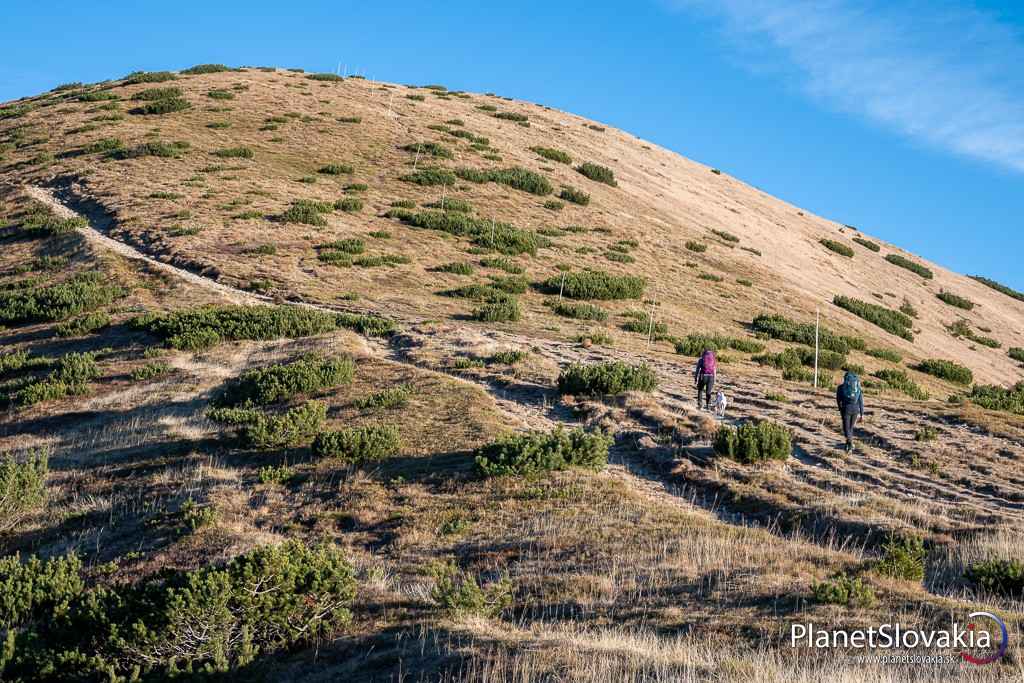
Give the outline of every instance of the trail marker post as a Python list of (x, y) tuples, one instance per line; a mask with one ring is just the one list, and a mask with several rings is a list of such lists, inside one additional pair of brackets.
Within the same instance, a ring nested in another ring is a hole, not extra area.
[(818, 372), (819, 350), (819, 338), (820, 316), (820, 306), (816, 311), (815, 338), (815, 353), (814, 376), (814, 387), (818, 388)]
[(559, 301), (562, 300), (566, 275), (565, 271), (563, 271), (561, 281), (559, 295)]

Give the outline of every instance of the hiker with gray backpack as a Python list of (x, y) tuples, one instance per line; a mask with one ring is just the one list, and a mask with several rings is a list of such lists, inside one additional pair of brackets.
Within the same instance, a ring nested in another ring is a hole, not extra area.
[(846, 452), (852, 452), (854, 428), (857, 421), (863, 417), (864, 408), (863, 403), (863, 394), (860, 379), (857, 374), (847, 371), (842, 382), (837, 389), (836, 397), (838, 406), (841, 414), (844, 436), (846, 440)]
[(695, 368), (694, 375), (694, 380), (697, 391), (697, 405), (699, 410), (701, 407), (701, 393), (703, 392), (705, 397), (704, 404), (704, 410), (711, 410), (711, 395), (714, 387), (716, 376), (717, 362), (715, 354), (713, 350), (705, 348), (702, 353)]

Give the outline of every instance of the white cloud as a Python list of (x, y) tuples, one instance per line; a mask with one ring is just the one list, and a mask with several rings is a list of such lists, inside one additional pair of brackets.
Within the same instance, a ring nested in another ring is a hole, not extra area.
[(1024, 172), (1024, 41), (1019, 32), (971, 6), (944, 1), (800, 0), (670, 0), (672, 7), (695, 11), (718, 18), (750, 69), (772, 69), (797, 82), (808, 94), (849, 112), (860, 114), (912, 137), (949, 150)]

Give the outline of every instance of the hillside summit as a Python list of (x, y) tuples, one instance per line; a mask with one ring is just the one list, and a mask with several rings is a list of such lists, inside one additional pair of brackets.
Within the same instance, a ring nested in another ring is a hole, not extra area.
[[(178, 72), (141, 72), (97, 84), (72, 83), (0, 107), (0, 544), (0, 580), (17, 596), (2, 618), (10, 644), (0, 659), (3, 680), (163, 678), (179, 670), (260, 674), (272, 680), (617, 680), (893, 680), (991, 680), (1020, 673), (1019, 645), (992, 667), (885, 668), (788, 648), (789, 627), (808, 622), (853, 627), (899, 618), (925, 629), (993, 609), (1014, 629), (1020, 622), (1023, 415), (1024, 295), (991, 280), (957, 274), (851, 227), (799, 210), (728, 175), (598, 122), (508, 97), (271, 68), (200, 65)], [(867, 410), (854, 453), (842, 454), (834, 387), (847, 369), (862, 376)], [(732, 402), (724, 420), (696, 409), (691, 373), (696, 356), (708, 346), (718, 351), (719, 383)], [(820, 312), (818, 386), (814, 387), (814, 321)]]

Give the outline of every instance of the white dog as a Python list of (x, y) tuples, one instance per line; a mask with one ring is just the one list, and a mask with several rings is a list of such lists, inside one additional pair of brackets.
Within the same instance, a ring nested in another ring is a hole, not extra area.
[(727, 398), (723, 392), (719, 390), (716, 395), (716, 398), (714, 406), (715, 414), (719, 417), (724, 417), (728, 402)]

